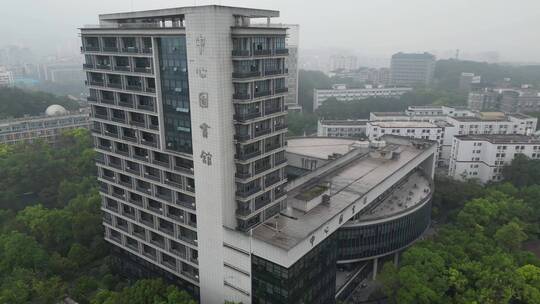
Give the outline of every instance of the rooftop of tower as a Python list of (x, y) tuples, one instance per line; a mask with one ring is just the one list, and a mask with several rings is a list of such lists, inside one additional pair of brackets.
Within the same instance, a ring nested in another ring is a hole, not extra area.
[(140, 11), (103, 14), (99, 15), (100, 21), (121, 21), (132, 22), (137, 19), (157, 18), (161, 17), (165, 18), (184, 15), (197, 10), (213, 8), (216, 9), (227, 9), (234, 12), (234, 14), (245, 16), (251, 18), (268, 18), (279, 17), (279, 11), (273, 10), (238, 7), (215, 5), (205, 5), (201, 6), (191, 6), (171, 8)]

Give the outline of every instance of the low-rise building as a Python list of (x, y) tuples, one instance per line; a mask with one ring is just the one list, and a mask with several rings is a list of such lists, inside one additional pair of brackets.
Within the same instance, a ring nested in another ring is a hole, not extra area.
[(514, 134), (506, 135), (477, 134), (478, 135), (464, 135), (454, 137), (448, 174), (452, 177), (459, 180), (477, 179), (483, 183), (494, 181), (499, 181), (503, 179), (503, 170), (504, 166), (510, 164), (516, 155), (521, 154), (533, 159), (540, 159), (540, 138)]
[[(441, 133), (438, 139), (439, 146), (438, 153), (438, 165), (442, 167), (448, 167), (454, 136), (462, 135), (489, 134), (514, 134), (527, 135), (532, 134), (536, 129), (538, 119), (524, 114), (510, 114), (499, 112), (474, 112), (466, 109), (447, 107), (424, 107), (410, 106), (406, 112), (388, 112), (370, 113), (370, 123), (368, 124), (367, 133), (369, 138), (376, 138), (385, 134), (391, 134), (416, 138), (423, 138), (429, 134), (427, 129), (429, 124), (439, 126)], [(388, 128), (377, 128), (376, 132), (373, 127), (381, 122), (390, 122), (394, 124), (382, 124)], [(401, 129), (393, 126), (408, 126)]]
[(84, 128), (88, 129), (90, 125), (89, 118), (89, 113), (81, 112), (68, 112), (62, 107), (58, 105), (52, 105), (47, 110), (45, 115), (19, 118), (15, 119), (9, 119), (0, 121), (0, 144), (6, 144), (29, 143), (40, 140), (50, 143), (55, 143), (61, 134), (68, 130), (79, 128)]
[(366, 135), (366, 129), (368, 121), (367, 119), (360, 119), (356, 120), (318, 120), (317, 136), (326, 137), (345, 137), (352, 138), (357, 137), (362, 137)]
[(400, 87), (381, 87), (366, 86), (365, 88), (349, 89), (344, 85), (335, 85), (330, 89), (314, 89), (313, 106), (314, 110), (323, 104), (327, 99), (334, 98), (340, 101), (351, 101), (365, 99), (370, 97), (393, 98), (398, 98), (408, 92), (412, 91), (412, 88)]

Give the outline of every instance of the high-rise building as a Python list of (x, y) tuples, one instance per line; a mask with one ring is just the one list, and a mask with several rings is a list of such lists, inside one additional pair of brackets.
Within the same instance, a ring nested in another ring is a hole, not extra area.
[[(286, 27), (270, 25), (270, 19), (280, 12), (213, 5), (100, 15), (100, 24), (83, 28), (81, 33), (92, 115), (92, 128), (97, 155), (105, 237), (114, 247), (125, 269), (142, 274), (156, 273), (184, 287), (205, 304), (222, 303), (226, 300), (245, 303), (334, 303), (336, 298), (345, 296), (355, 285), (353, 280), (337, 280), (338, 264), (351, 264), (357, 279), (370, 272), (377, 273), (378, 259), (384, 256), (395, 260), (398, 252), (418, 239), (429, 225), (435, 142), (385, 137), (375, 143), (349, 141), (331, 144), (314, 139), (299, 143), (286, 152), (286, 125), (287, 70)], [(295, 170), (305, 174), (286, 184), (287, 152), (304, 166)], [(374, 243), (367, 233), (385, 230), (384, 235)], [(251, 23), (256, 18), (267, 19), (266, 25)], [(404, 200), (393, 200), (393, 194)]]
[(431, 84), (434, 74), (436, 61), (434, 55), (427, 53), (401, 53), (401, 52), (393, 55), (391, 59), (390, 76), (391, 84), (402, 86), (427, 85)]
[(288, 89), (289, 91), (285, 101), (289, 111), (302, 111), (302, 107), (299, 105), (298, 96), (299, 67), (298, 61), (299, 57), (299, 50), (300, 42), (299, 38), (300, 32), (300, 26), (297, 24), (290, 24), (286, 25), (287, 31), (286, 46), (289, 51), (289, 55), (286, 61), (288, 69), (288, 79), (287, 77)]

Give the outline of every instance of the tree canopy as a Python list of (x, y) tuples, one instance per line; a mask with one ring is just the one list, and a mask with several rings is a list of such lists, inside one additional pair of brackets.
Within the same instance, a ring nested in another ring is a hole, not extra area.
[[(440, 193), (434, 199), (434, 203), (442, 212), (453, 211), (446, 223), (439, 227), (435, 236), (428, 240), (417, 243), (404, 252), (399, 269), (391, 263), (385, 264), (379, 278), (384, 285), (384, 290), (393, 303), (540, 303), (540, 283), (537, 279), (540, 268), (540, 260), (530, 252), (522, 250), (523, 243), (528, 240), (536, 240), (539, 235), (539, 224), (540, 214), (537, 198), (540, 193), (540, 185), (518, 188), (509, 183), (492, 185), (487, 188), (454, 181), (448, 185), (446, 179), (436, 179), (436, 188)], [(452, 195), (458, 188), (464, 191)], [(451, 208), (445, 208), (443, 204), (450, 204)]]
[(97, 303), (133, 303), (194, 304), (192, 298), (185, 292), (158, 280), (145, 280), (130, 282), (115, 273), (109, 245), (104, 241), (101, 213), (101, 200), (98, 192), (91, 137), (88, 130), (71, 130), (63, 135), (58, 146), (52, 147), (43, 143), (25, 144), (10, 146), (0, 146), (0, 218), (0, 303), (20, 304), (27, 303), (56, 303), (68, 296), (82, 304)]
[(61, 97), (48, 93), (37, 91), (24, 90), (19, 88), (0, 88), (0, 119), (15, 117), (22, 117), (25, 115), (38, 115), (44, 113), (47, 107), (53, 104), (58, 104), (63, 106), (69, 110), (73, 110), (79, 107), (76, 101), (74, 101), (65, 97)]

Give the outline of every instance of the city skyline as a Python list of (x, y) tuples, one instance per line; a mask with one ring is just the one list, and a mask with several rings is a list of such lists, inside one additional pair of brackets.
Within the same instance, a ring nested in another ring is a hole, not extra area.
[[(44, 3), (33, 0), (23, 0), (6, 7), (6, 17), (2, 18), (0, 30), (4, 45), (21, 45), (30, 47), (38, 52), (55, 52), (58, 44), (64, 44), (77, 38), (77, 28), (84, 24), (97, 23), (97, 15), (102, 13), (133, 10), (143, 10), (167, 7), (216, 4), (281, 10), (282, 16), (277, 22), (301, 24), (303, 50), (332, 48), (343, 49), (367, 56), (388, 57), (397, 51), (412, 52), (428, 51), (443, 54), (452, 54), (451, 50), (459, 49), (462, 54), (489, 53), (498, 55), (499, 61), (528, 62), (540, 62), (540, 43), (535, 42), (534, 33), (525, 29), (538, 27), (540, 21), (535, 20), (534, 13), (540, 8), (540, 4), (530, 0), (522, 1), (519, 6), (509, 6), (503, 1), (479, 1), (472, 3), (464, 0), (448, 2), (442, 5), (423, 0), (410, 1), (405, 4), (398, 4), (387, 1), (357, 4), (351, 1), (344, 1), (339, 5), (330, 6), (323, 2), (309, 2), (310, 14), (305, 14), (306, 1), (299, 1), (292, 3), (281, 0), (273, 1), (262, 0), (182, 1), (160, 0), (149, 2), (138, 0), (126, 0), (110, 2), (99, 0), (88, 3), (80, 1), (53, 0)], [(512, 47), (527, 40), (528, 45), (526, 49)], [(339, 33), (320, 39), (320, 33)], [(36, 37), (35, 32), (36, 27), (40, 27), (40, 35)], [(59, 15), (59, 12), (72, 12), (68, 15)], [(399, 25), (399, 31), (394, 30), (395, 25)], [(17, 23), (17, 32), (12, 30)], [(356, 20), (362, 20), (356, 27)], [(486, 14), (477, 14), (480, 10)], [(26, 22), (20, 23), (21, 17)]]

